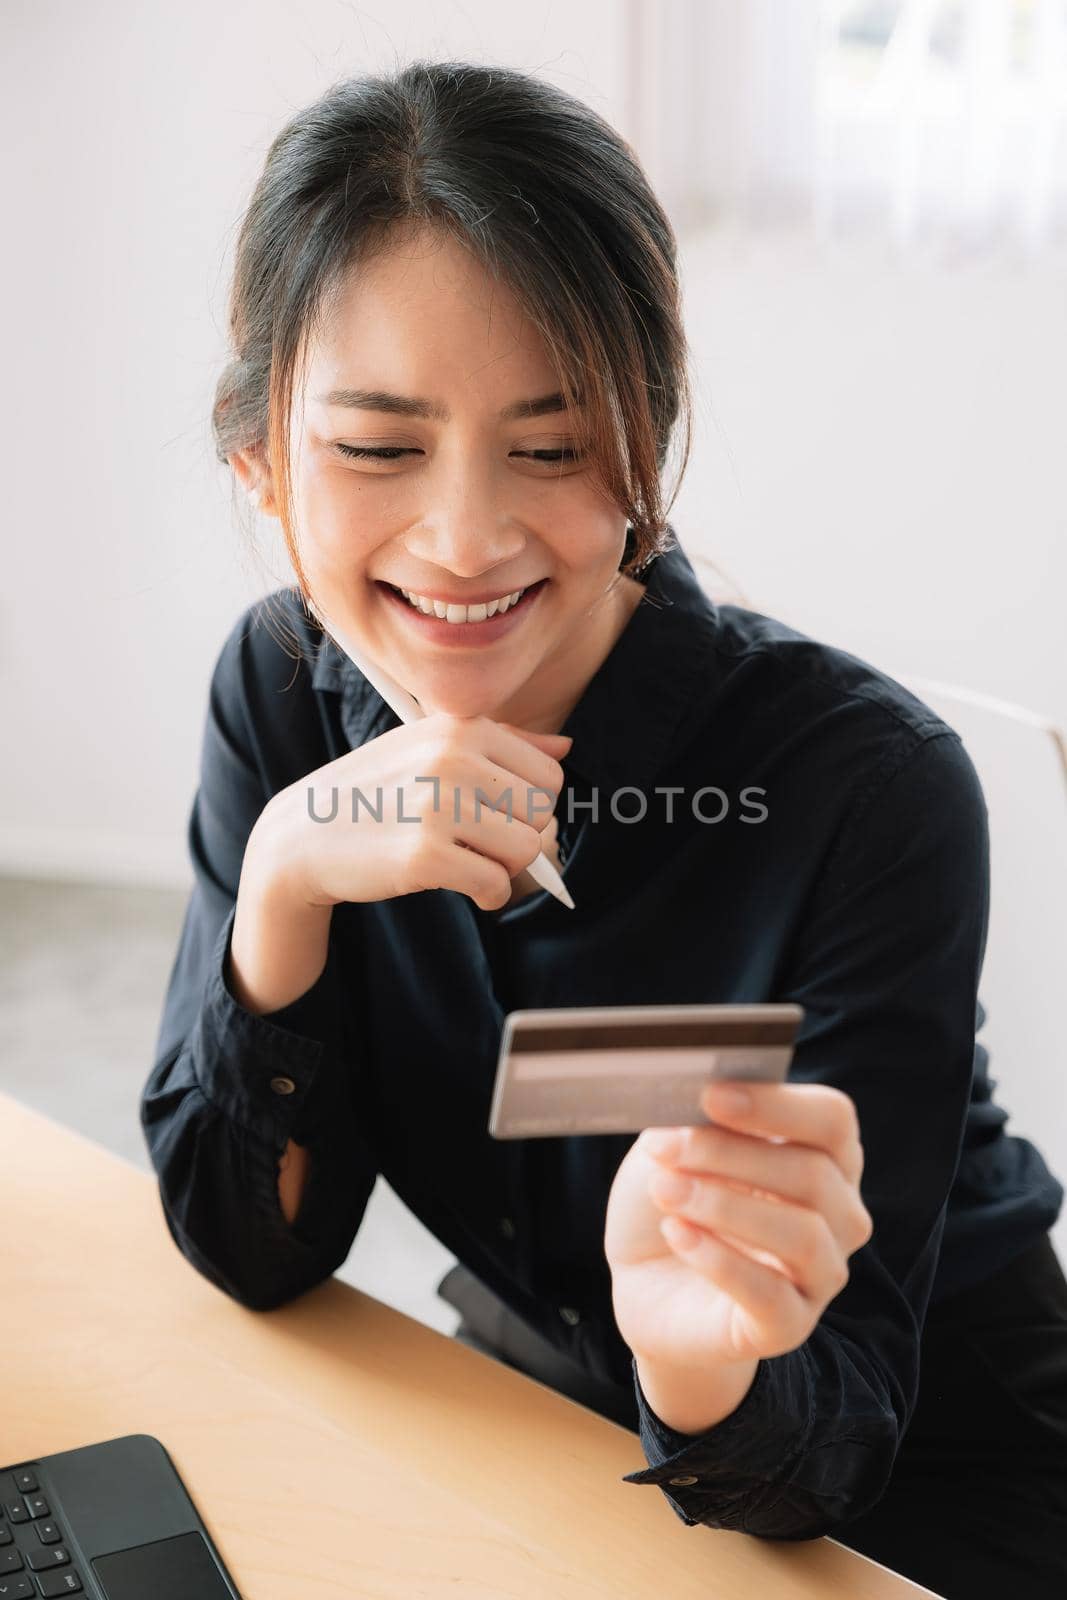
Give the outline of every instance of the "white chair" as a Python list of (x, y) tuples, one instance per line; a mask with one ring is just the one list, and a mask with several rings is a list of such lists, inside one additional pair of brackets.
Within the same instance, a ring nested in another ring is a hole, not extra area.
[(384, 1178), (378, 1177), (352, 1250), (337, 1275), (343, 1281), (444, 1334), (453, 1335), (460, 1321), (460, 1313), (436, 1294), (436, 1286), (446, 1272), (456, 1264), (456, 1258), (431, 1234), (398, 1196)]
[[(1056, 999), (1067, 972), (1067, 737), (1053, 721), (1037, 712), (966, 688), (917, 676), (894, 676), (959, 733), (981, 780), (989, 815), (991, 874), (990, 927), (979, 993), (988, 1016), (980, 1037), (990, 1052), (989, 1070), (997, 1103), (1010, 1113), (1004, 1132), (1027, 1137), (1038, 1147), (1055, 1176), (1067, 1185), (1067, 1046)], [(1067, 1206), (1051, 1232), (1060, 1259), (1067, 1258)]]

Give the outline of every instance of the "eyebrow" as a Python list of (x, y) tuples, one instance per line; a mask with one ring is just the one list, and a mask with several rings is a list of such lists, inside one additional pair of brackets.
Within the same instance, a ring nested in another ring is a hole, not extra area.
[[(380, 390), (342, 387), (333, 389), (316, 397), (318, 402), (327, 406), (368, 410), (443, 422), (450, 421), (450, 412), (444, 407), (428, 399), (403, 396)], [(566, 411), (569, 407), (566, 397), (560, 391), (526, 400), (514, 402), (502, 409), (499, 415), (502, 421), (513, 421)], [(573, 404), (582, 405), (580, 398), (575, 397)]]

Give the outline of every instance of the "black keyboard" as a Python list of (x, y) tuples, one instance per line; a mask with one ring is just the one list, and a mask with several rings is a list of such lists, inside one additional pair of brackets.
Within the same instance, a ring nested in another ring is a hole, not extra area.
[(30, 1600), (83, 1592), (83, 1584), (64, 1542), (64, 1534), (46, 1498), (41, 1494), (35, 1474), (29, 1468), (0, 1473), (0, 1600)]

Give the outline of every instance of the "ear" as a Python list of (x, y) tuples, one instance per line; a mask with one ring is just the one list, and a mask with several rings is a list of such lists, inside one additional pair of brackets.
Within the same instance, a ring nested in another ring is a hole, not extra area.
[(264, 514), (277, 516), (278, 512), (273, 493), (271, 476), (264, 463), (259, 452), (255, 450), (240, 450), (232, 453), (228, 459), (243, 492), (247, 494), (256, 509)]

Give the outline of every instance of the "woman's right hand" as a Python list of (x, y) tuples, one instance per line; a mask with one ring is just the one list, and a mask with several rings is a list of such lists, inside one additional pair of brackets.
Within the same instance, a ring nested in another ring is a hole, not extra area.
[[(559, 760), (570, 750), (570, 737), (535, 732), (482, 716), (463, 718), (439, 712), (400, 726), (322, 766), (273, 796), (258, 819), (249, 842), (270, 877), (284, 881), (290, 893), (312, 906), (329, 907), (339, 903), (376, 901), (433, 888), (448, 888), (467, 894), (483, 910), (499, 909), (511, 898), (512, 880), (537, 857), (565, 779)], [(363, 794), (353, 819), (353, 791)], [(481, 790), (479, 813), (475, 816), (475, 790)]]

